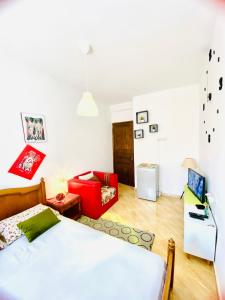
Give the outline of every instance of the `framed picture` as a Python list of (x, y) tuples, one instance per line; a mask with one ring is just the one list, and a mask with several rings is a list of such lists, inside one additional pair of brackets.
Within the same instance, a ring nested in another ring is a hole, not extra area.
[(21, 113), (22, 124), (23, 126), (24, 138), (26, 143), (32, 143), (45, 142), (47, 141), (46, 132), (46, 128), (45, 119), (43, 115), (32, 114), (28, 113)]
[(134, 135), (135, 139), (139, 139), (144, 138), (144, 130), (142, 129), (138, 129), (140, 130), (134, 130)]
[(25, 147), (16, 160), (11, 167), (8, 172), (21, 177), (31, 180), (42, 162), (46, 155), (40, 151), (36, 149), (30, 145), (26, 145)]
[(149, 125), (149, 130), (151, 133), (155, 133), (158, 132), (158, 124), (151, 124), (153, 125)]
[(139, 111), (141, 112), (137, 112), (136, 115), (136, 122), (137, 124), (148, 123), (149, 120), (148, 115), (148, 111)]

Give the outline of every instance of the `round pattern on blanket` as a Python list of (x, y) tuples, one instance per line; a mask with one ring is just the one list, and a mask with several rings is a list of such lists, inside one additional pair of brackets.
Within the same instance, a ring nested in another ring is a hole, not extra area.
[(89, 219), (87, 217), (83, 216), (82, 217), (82, 223), (84, 224), (88, 224), (89, 223)]
[[(102, 230), (103, 228), (102, 229), (102, 224), (98, 223), (94, 224), (93, 223), (93, 228), (97, 230)], [(87, 225), (88, 225), (88, 224), (87, 223)]]
[(150, 242), (152, 238), (150, 234), (148, 233), (142, 233), (141, 235), (141, 239), (146, 242)]
[(119, 230), (115, 228), (111, 229), (110, 228), (109, 234), (113, 236), (115, 236), (119, 235)]
[(131, 233), (131, 228), (127, 227), (122, 227), (121, 231), (123, 232), (121, 233), (127, 234)]
[(105, 223), (104, 221), (104, 226), (107, 228), (112, 228), (113, 226), (113, 222), (111, 221), (106, 221)]
[(115, 222), (101, 218), (97, 220), (95, 220), (85, 216), (81, 216), (81, 218), (77, 221), (83, 224), (110, 235), (130, 243), (141, 247), (148, 250), (151, 250), (154, 241), (155, 235), (152, 233), (143, 231), (139, 229), (133, 228), (129, 226), (116, 222)]
[(139, 242), (139, 238), (138, 237), (134, 235), (130, 235), (128, 238), (128, 241), (133, 244), (137, 244)]

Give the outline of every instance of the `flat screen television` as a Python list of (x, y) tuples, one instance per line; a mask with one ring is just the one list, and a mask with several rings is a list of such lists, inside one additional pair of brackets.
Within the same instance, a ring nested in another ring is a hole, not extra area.
[(204, 177), (198, 173), (193, 170), (189, 168), (188, 171), (188, 186), (189, 188), (198, 199), (203, 203), (205, 202), (205, 177)]

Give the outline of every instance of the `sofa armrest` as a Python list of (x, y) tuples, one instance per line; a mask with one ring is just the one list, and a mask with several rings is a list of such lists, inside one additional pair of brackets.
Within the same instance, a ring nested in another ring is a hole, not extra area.
[(102, 209), (101, 198), (101, 183), (99, 182), (89, 182), (82, 180), (73, 179), (68, 181), (68, 192), (70, 193), (77, 194), (81, 196), (81, 206), (82, 214), (94, 217), (95, 217), (95, 214), (92, 216), (92, 213), (98, 211)]
[(112, 174), (110, 174), (109, 185), (112, 187), (116, 187), (114, 188), (118, 189), (118, 175), (114, 173)]

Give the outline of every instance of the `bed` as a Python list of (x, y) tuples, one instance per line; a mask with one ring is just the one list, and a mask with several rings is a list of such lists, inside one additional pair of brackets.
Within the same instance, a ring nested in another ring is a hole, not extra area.
[[(23, 236), (0, 252), (0, 299), (9, 300), (53, 300), (63, 299), (70, 300), (74, 299), (79, 300), (120, 300), (124, 299), (135, 300), (150, 300), (169, 299), (169, 295), (173, 286), (175, 251), (175, 243), (171, 238), (168, 243), (168, 252), (167, 263), (159, 256), (146, 250), (110, 236), (67, 218), (60, 216), (61, 222), (51, 228), (31, 243)], [(0, 190), (0, 221), (21, 212), (40, 203), (46, 204), (45, 184), (42, 178), (40, 184), (30, 187)]]

